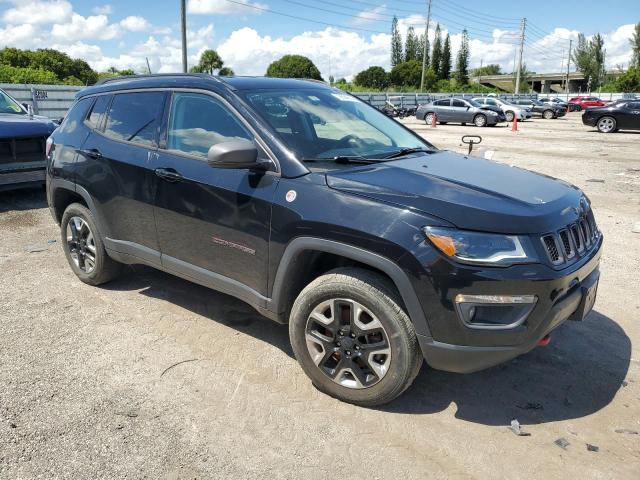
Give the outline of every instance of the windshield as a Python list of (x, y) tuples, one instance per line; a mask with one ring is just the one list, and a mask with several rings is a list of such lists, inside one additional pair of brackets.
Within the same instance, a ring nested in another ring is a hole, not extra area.
[(19, 104), (1, 90), (0, 91), (0, 113), (9, 114), (24, 114), (24, 111)]
[(474, 107), (479, 108), (483, 106), (483, 105), (472, 99), (469, 99), (466, 101)]
[(255, 91), (241, 92), (249, 103), (278, 134), (286, 145), (302, 161), (332, 160), (338, 157), (354, 157), (372, 159), (382, 159), (405, 149), (435, 149), (432, 145), (414, 135), (376, 109), (347, 94), (336, 90), (318, 89), (307, 89), (291, 91)]

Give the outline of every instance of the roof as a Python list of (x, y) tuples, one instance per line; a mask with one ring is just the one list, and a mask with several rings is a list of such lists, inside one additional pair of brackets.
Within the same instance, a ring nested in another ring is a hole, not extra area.
[(153, 75), (143, 75), (116, 77), (105, 79), (93, 86), (88, 87), (82, 90), (77, 94), (77, 99), (88, 95), (127, 89), (148, 88), (202, 88), (217, 91), (225, 89), (238, 90), (276, 89), (311, 88), (331, 88), (321, 81), (263, 77), (220, 77), (207, 74), (155, 74)]

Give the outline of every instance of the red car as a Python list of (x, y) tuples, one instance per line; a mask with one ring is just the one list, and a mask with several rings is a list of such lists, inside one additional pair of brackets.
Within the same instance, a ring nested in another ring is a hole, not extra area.
[(596, 97), (588, 96), (577, 96), (579, 97), (574, 97), (569, 100), (569, 104), (574, 106), (573, 110), (581, 111), (582, 110), (591, 107), (599, 107), (604, 106), (608, 103)]

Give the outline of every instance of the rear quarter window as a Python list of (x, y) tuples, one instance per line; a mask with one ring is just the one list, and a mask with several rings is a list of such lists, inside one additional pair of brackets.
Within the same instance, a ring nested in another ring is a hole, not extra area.
[(87, 118), (87, 123), (93, 128), (99, 128), (104, 114), (105, 114), (111, 98), (111, 95), (103, 95), (97, 97), (89, 114)]
[(139, 144), (151, 147), (157, 143), (158, 128), (165, 96), (165, 92), (138, 92), (132, 93), (115, 94), (111, 104), (104, 133), (108, 136), (115, 139)]
[(67, 113), (60, 127), (59, 132), (63, 134), (71, 134), (77, 131), (82, 124), (87, 114), (88, 110), (94, 101), (93, 97), (89, 98), (83, 98), (76, 102)]

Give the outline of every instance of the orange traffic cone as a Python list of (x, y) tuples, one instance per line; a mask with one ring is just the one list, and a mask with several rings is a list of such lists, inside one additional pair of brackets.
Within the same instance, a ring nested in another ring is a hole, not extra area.
[(437, 114), (434, 112), (432, 115), (431, 129), (432, 128), (436, 128), (437, 118)]
[(518, 122), (517, 115), (514, 114), (514, 116), (512, 124), (512, 132), (517, 132), (518, 130)]

